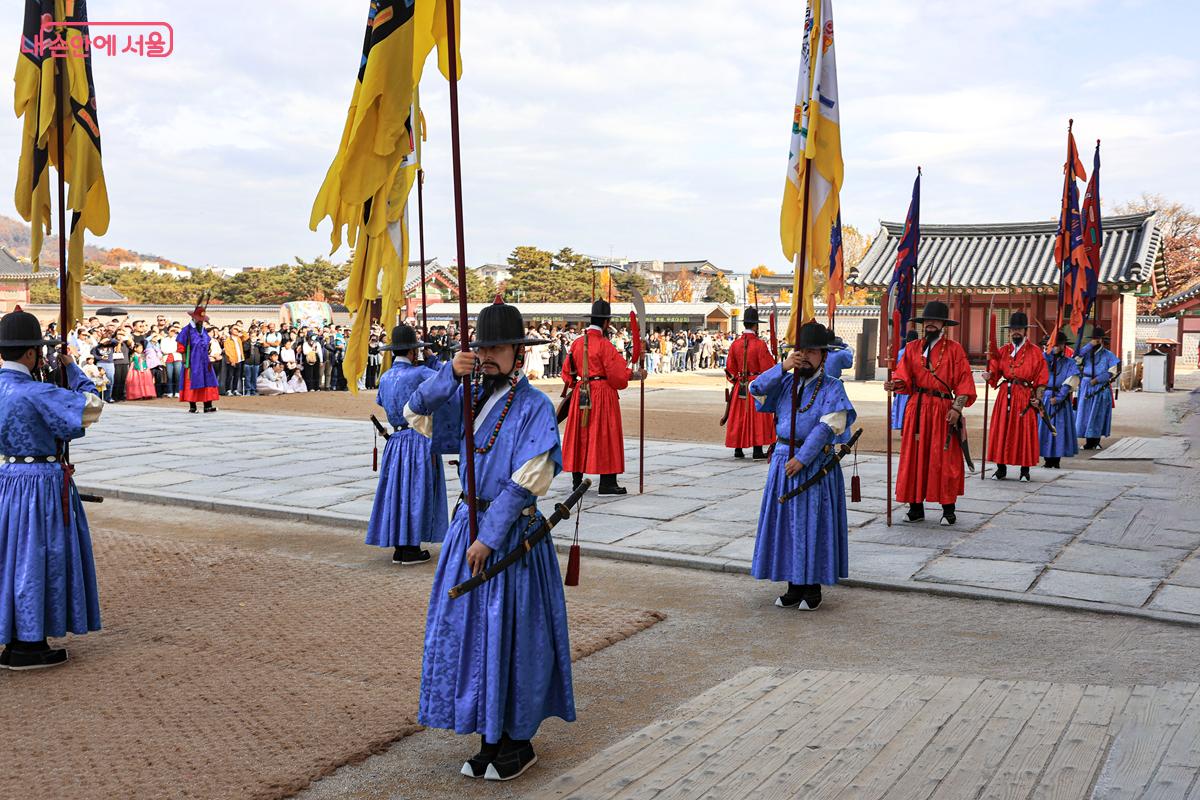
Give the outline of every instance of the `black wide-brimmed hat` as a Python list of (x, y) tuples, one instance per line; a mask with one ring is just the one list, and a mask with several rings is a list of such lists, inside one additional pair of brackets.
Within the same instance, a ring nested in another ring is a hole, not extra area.
[(1103, 329), (1099, 327), (1095, 327), (1088, 338), (1091, 339), (1098, 339), (1103, 340), (1108, 337), (1108, 333)]
[(959, 322), (950, 318), (948, 305), (940, 301), (930, 301), (924, 308), (921, 315), (914, 318), (914, 322), (921, 323), (928, 321), (941, 321), (947, 326), (957, 326)]
[(835, 338), (833, 333), (825, 326), (814, 320), (802, 325), (798, 331), (796, 349), (801, 350), (807, 349), (830, 350), (836, 347), (834, 343)]
[(1029, 327), (1029, 321), (1026, 313), (1017, 311), (1011, 314), (1008, 324), (1002, 326), (1002, 328), (1013, 329), (1024, 329)]
[(421, 341), (414, 328), (406, 324), (399, 324), (394, 327), (388, 344), (380, 347), (380, 351), (392, 351), (403, 352), (432, 346), (432, 343)]
[(751, 306), (745, 309), (743, 320), (743, 324), (746, 326), (755, 326), (760, 324), (758, 308)]
[(472, 349), (504, 345), (524, 345), (529, 346), (546, 344), (548, 340), (526, 337), (522, 314), (517, 307), (503, 302), (498, 296), (496, 301), (482, 310), (478, 316), (475, 328), (475, 339), (470, 345)]
[(61, 343), (60, 339), (45, 338), (39, 321), (34, 315), (22, 310), (18, 305), (13, 311), (0, 318), (0, 348), (35, 347), (46, 345), (57, 345)]
[(592, 303), (590, 314), (590, 318), (597, 318), (608, 319), (612, 317), (610, 302), (599, 298)]

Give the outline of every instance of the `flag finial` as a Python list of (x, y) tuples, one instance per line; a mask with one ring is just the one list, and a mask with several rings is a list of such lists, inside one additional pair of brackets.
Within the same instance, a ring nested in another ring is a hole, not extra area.
[(1073, 125), (1073, 118), (1069, 118), (1068, 125), (1068, 129), (1069, 133), (1072, 129)]
[(922, 173), (922, 168), (919, 164), (918, 166), (918, 175), (920, 176)]

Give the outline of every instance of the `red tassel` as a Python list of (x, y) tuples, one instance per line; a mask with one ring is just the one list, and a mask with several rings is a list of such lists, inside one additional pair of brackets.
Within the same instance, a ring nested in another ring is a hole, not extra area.
[(373, 472), (378, 472), (378, 449), (377, 444), (373, 449)]
[(579, 582), (580, 564), (580, 545), (577, 543), (573, 543), (569, 550), (568, 566), (565, 581), (565, 585), (571, 587), (578, 586)]
[(857, 503), (862, 501), (860, 476), (856, 474), (852, 476), (851, 485), (851, 502)]

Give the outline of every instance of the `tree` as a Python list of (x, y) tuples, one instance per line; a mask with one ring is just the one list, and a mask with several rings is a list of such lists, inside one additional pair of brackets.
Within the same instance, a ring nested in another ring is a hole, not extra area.
[(693, 300), (694, 288), (691, 279), (687, 272), (681, 270), (677, 283), (677, 287), (671, 298), (672, 302), (680, 302), (689, 303)]
[(1156, 221), (1163, 238), (1163, 256), (1169, 286), (1156, 286), (1153, 298), (1139, 298), (1139, 312), (1148, 312), (1155, 302), (1177, 292), (1186, 286), (1200, 279), (1200, 215), (1191, 208), (1179, 202), (1171, 201), (1158, 194), (1143, 193), (1139, 199), (1117, 205), (1114, 210), (1119, 214), (1126, 214), (1156, 211)]
[(623, 272), (616, 272), (612, 276), (615, 291), (614, 298), (628, 300), (632, 298), (631, 289), (637, 289), (645, 297), (651, 293), (651, 287), (645, 276), (639, 273)]
[(710, 281), (705, 295), (703, 299), (708, 302), (713, 302), (731, 304), (735, 303), (736, 299), (732, 289), (723, 274), (719, 273)]
[(593, 278), (592, 272), (593, 262), (585, 256), (577, 254), (569, 248), (562, 248), (557, 254), (530, 246), (516, 247), (507, 260), (512, 272), (512, 277), (506, 284), (506, 293), (525, 302), (590, 302), (592, 298)]
[(776, 272), (761, 264), (752, 269), (750, 273), (751, 278), (756, 278), (775, 275)]
[[(476, 270), (467, 270), (467, 297), (469, 303), (492, 303), (499, 292), (496, 282), (492, 277), (481, 278)], [(457, 285), (452, 293), (457, 301), (458, 294)]]

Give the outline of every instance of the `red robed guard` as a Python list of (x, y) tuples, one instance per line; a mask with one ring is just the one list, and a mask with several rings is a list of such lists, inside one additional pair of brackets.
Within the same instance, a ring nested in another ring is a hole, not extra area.
[(627, 365), (624, 357), (608, 339), (607, 329), (611, 315), (611, 306), (606, 300), (596, 300), (592, 306), (590, 327), (572, 343), (562, 374), (563, 381), (572, 389), (563, 441), (563, 468), (573, 474), (573, 488), (578, 488), (585, 474), (599, 474), (599, 494), (625, 495), (626, 489), (617, 484), (617, 475), (624, 472), (624, 444), (618, 392), (626, 387), (631, 379), (644, 377), (644, 373)]
[(961, 437), (950, 427), (960, 425), (962, 409), (973, 404), (976, 398), (974, 382), (966, 353), (962, 345), (948, 338), (944, 328), (959, 324), (950, 318), (946, 303), (931, 301), (914, 321), (923, 327), (924, 338), (909, 342), (904, 348), (886, 389), (909, 396), (902, 431), (902, 442), (895, 499), (910, 506), (906, 521), (916, 522), (924, 519), (924, 502), (936, 502), (943, 506), (942, 526), (956, 524), (955, 502), (966, 486)]
[(985, 380), (999, 392), (991, 416), (987, 457), (996, 465), (993, 480), (1004, 480), (1007, 476), (1007, 464), (1020, 466), (1020, 481), (1030, 481), (1030, 467), (1038, 463), (1040, 454), (1038, 426), (1040, 399), (1048, 381), (1048, 368), (1042, 353), (1027, 338), (1028, 318), (1024, 312), (1014, 312), (1009, 323), (1011, 342), (1000, 348), (997, 356), (989, 361)]
[(746, 331), (730, 345), (725, 370), (727, 380), (732, 383), (726, 411), (726, 432), (725, 447), (734, 448), (735, 458), (745, 458), (743, 448), (753, 447), (753, 459), (765, 459), (767, 455), (764, 448), (774, 443), (776, 438), (774, 414), (758, 412), (748, 390), (749, 385), (760, 375), (776, 365), (767, 345), (757, 335), (759, 320), (757, 309), (748, 307), (743, 318)]

